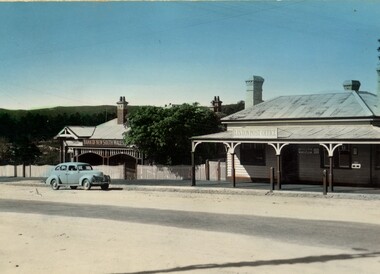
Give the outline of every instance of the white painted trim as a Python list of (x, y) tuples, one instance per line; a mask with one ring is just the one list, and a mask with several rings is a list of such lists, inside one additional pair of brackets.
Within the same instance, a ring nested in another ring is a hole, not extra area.
[(277, 156), (280, 155), (281, 155), (281, 150), (287, 145), (289, 145), (289, 143), (285, 143), (281, 144), (282, 143), (276, 143), (276, 145), (273, 143), (268, 143), (268, 145), (272, 146), (275, 150)]
[(335, 144), (335, 147), (333, 143), (329, 143), (328, 146), (325, 144), (321, 143), (320, 145), (324, 147), (327, 150), (328, 154), (329, 157), (333, 157), (334, 151), (340, 146), (342, 146), (342, 143)]

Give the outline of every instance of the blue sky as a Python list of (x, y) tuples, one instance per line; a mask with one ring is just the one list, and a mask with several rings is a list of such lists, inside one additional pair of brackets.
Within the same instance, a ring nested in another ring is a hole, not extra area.
[(245, 81), (254, 74), (265, 78), (263, 89), (264, 100), (283, 95), (312, 94), (343, 90), (342, 81), (352, 79), (362, 81), (361, 90), (375, 92), (377, 87), (376, 67), (380, 35), (380, 2), (375, 1), (265, 1), (235, 2), (150, 2), (10, 3), (0, 3), (0, 108), (17, 109), (27, 109), (60, 106), (114, 104), (122, 95), (133, 105), (159, 105), (198, 102), (203, 105), (209, 105), (214, 96), (219, 96), (225, 104), (234, 103), (245, 99)]

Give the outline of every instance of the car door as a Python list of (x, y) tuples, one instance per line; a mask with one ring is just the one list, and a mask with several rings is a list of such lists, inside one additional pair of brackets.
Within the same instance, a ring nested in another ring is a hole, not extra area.
[(68, 165), (64, 164), (62, 165), (61, 165), (57, 175), (58, 175), (59, 178), (62, 184), (67, 184), (67, 166)]
[(70, 164), (68, 167), (67, 173), (67, 183), (70, 184), (78, 184), (79, 182), (80, 175), (79, 171), (77, 167), (78, 166), (74, 164)]

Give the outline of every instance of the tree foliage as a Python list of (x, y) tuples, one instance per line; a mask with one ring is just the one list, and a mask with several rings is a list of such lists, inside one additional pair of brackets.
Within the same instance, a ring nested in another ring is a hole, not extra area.
[(0, 137), (0, 164), (8, 164), (9, 160), (11, 157), (11, 151), (9, 143), (7, 139), (3, 137)]
[(10, 112), (4, 111), (0, 111), (0, 164), (5, 164), (14, 163), (18, 164), (23, 163), (32, 164), (36, 163), (41, 164), (54, 164), (58, 159), (58, 154), (56, 150), (45, 151), (51, 147), (58, 144), (49, 144), (49, 147), (46, 147), (46, 141), (54, 141), (53, 138), (62, 128), (69, 125), (94, 126), (103, 123), (108, 119), (114, 119), (117, 112), (104, 114), (104, 112), (92, 113), (91, 114), (85, 113), (74, 112), (70, 114), (64, 113), (45, 112), (42, 109), (41, 112), (35, 111)]
[(222, 112), (226, 115), (230, 115), (239, 111), (243, 110), (245, 106), (245, 102), (241, 100), (242, 101), (238, 101), (236, 104), (222, 105)]
[(177, 164), (189, 164), (191, 159), (191, 137), (218, 132), (222, 130), (218, 117), (209, 109), (200, 107), (197, 105), (184, 104), (180, 106), (175, 106), (168, 108), (149, 106), (141, 108), (129, 116), (129, 125), (130, 129), (127, 133), (125, 139), (126, 143), (130, 145), (137, 145), (147, 158), (153, 162), (160, 164), (176, 165)]

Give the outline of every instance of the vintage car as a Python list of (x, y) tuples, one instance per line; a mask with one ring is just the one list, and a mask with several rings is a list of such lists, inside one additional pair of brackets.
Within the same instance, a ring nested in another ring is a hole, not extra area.
[(105, 175), (100, 171), (93, 170), (92, 166), (86, 163), (76, 162), (65, 162), (57, 165), (53, 170), (50, 175), (46, 180), (45, 183), (51, 185), (53, 190), (58, 190), (62, 186), (68, 186), (72, 189), (76, 189), (78, 186), (82, 186), (85, 190), (89, 190), (93, 186), (100, 186), (102, 190), (108, 190), (111, 179), (110, 181), (110, 176)]

